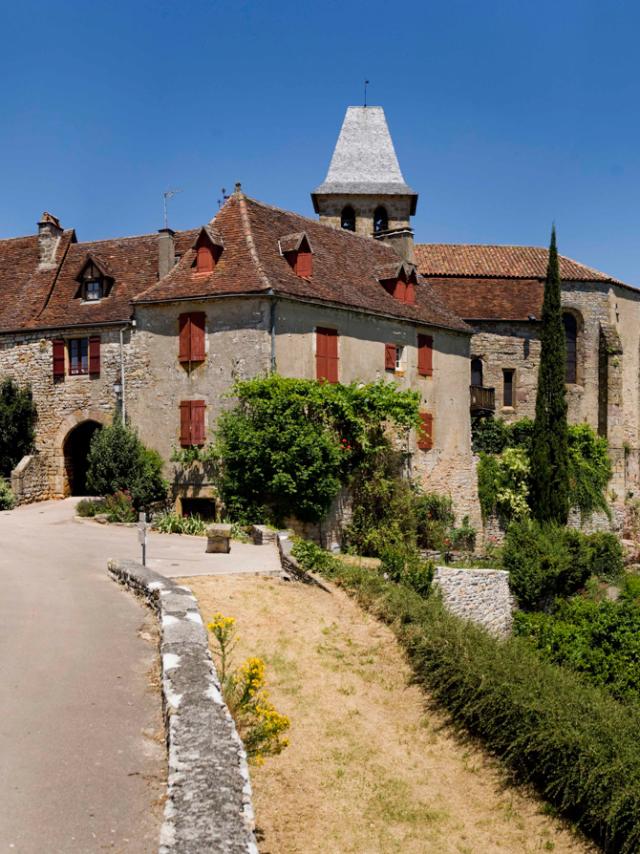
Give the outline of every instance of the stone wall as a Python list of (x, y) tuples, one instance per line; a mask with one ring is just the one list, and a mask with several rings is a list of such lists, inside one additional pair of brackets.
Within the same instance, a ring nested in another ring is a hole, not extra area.
[(411, 199), (407, 196), (392, 195), (388, 196), (380, 195), (373, 196), (365, 194), (344, 196), (336, 195), (324, 195), (320, 194), (317, 198), (320, 222), (341, 229), (341, 216), (343, 208), (349, 204), (354, 210), (356, 215), (356, 233), (370, 238), (373, 234), (373, 218), (375, 209), (380, 205), (386, 208), (388, 218), (388, 226), (389, 230), (410, 227), (410, 215)]
[(24, 456), (11, 473), (11, 488), (18, 504), (24, 504), (46, 499), (50, 496), (50, 490), (46, 473), (46, 465), (41, 455), (37, 454)]
[(434, 576), (434, 584), (440, 591), (445, 607), (455, 615), (469, 620), (481, 626), (493, 634), (503, 637), (511, 632), (515, 602), (508, 585), (508, 572), (502, 570), (486, 569), (458, 569), (446, 567), (437, 567)]

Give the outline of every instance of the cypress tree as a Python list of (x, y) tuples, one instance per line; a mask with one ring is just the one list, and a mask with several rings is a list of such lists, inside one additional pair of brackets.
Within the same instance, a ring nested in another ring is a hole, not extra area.
[(552, 231), (542, 313), (541, 354), (539, 369), (535, 419), (532, 439), (530, 485), (530, 505), (534, 517), (540, 521), (566, 524), (569, 510), (568, 449), (567, 405), (565, 395), (566, 361), (566, 343), (561, 308), (561, 291), (555, 227)]

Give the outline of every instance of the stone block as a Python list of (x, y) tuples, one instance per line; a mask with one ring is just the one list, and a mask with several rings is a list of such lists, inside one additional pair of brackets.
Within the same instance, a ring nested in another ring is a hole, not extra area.
[(229, 524), (216, 523), (207, 527), (207, 540), (206, 553), (230, 553), (230, 546), (232, 526)]

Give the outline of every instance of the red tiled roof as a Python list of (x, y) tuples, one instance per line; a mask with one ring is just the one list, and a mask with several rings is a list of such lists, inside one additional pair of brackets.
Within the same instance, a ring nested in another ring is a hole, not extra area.
[[(416, 306), (403, 304), (387, 293), (378, 280), (377, 271), (386, 264), (398, 263), (398, 256), (393, 248), (365, 237), (331, 227), (290, 212), (269, 206), (239, 194), (233, 194), (212, 222), (223, 238), (225, 247), (213, 272), (207, 276), (196, 274), (193, 265), (195, 253), (190, 249), (170, 273), (134, 300), (134, 302), (154, 302), (222, 295), (271, 292), (294, 298), (318, 301), (411, 320), (420, 323), (467, 331), (466, 325), (440, 301), (431, 286), (421, 283), (417, 288)], [(279, 250), (278, 240), (283, 236), (304, 231), (313, 249), (313, 276), (308, 280), (297, 276)]]
[(440, 299), (452, 310), (467, 320), (527, 320), (531, 317), (541, 319), (544, 290), (544, 283), (538, 279), (524, 279), (430, 278), (427, 279)]
[[(542, 279), (546, 277), (548, 250), (541, 247), (461, 244), (417, 244), (415, 248), (417, 266), (421, 274), (428, 277), (472, 277)], [(599, 281), (624, 284), (610, 276), (560, 255), (560, 275), (564, 281)]]

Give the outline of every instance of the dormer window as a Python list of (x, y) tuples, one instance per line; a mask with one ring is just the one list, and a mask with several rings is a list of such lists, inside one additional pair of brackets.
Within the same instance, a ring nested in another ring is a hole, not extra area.
[(341, 228), (347, 230), (356, 232), (356, 215), (354, 209), (349, 204), (343, 208), (341, 215)]
[(88, 258), (76, 278), (80, 282), (76, 297), (86, 302), (98, 302), (109, 295), (114, 282), (114, 279), (107, 267), (106, 263), (89, 254)]
[(408, 305), (414, 305), (416, 301), (416, 292), (417, 278), (414, 266), (403, 263), (396, 265), (397, 264), (388, 265), (379, 272), (379, 280), (386, 291), (398, 301)]
[(193, 265), (197, 274), (206, 275), (212, 274), (223, 250), (223, 242), (221, 237), (211, 225), (202, 227), (192, 247), (195, 251), (195, 257)]
[(375, 234), (379, 234), (388, 230), (388, 215), (386, 209), (382, 206), (378, 206), (374, 212), (373, 223), (373, 230)]
[(313, 274), (313, 255), (312, 248), (306, 233), (302, 232), (289, 235), (280, 238), (279, 243), (280, 254), (284, 257), (297, 276), (307, 279), (311, 278)]

